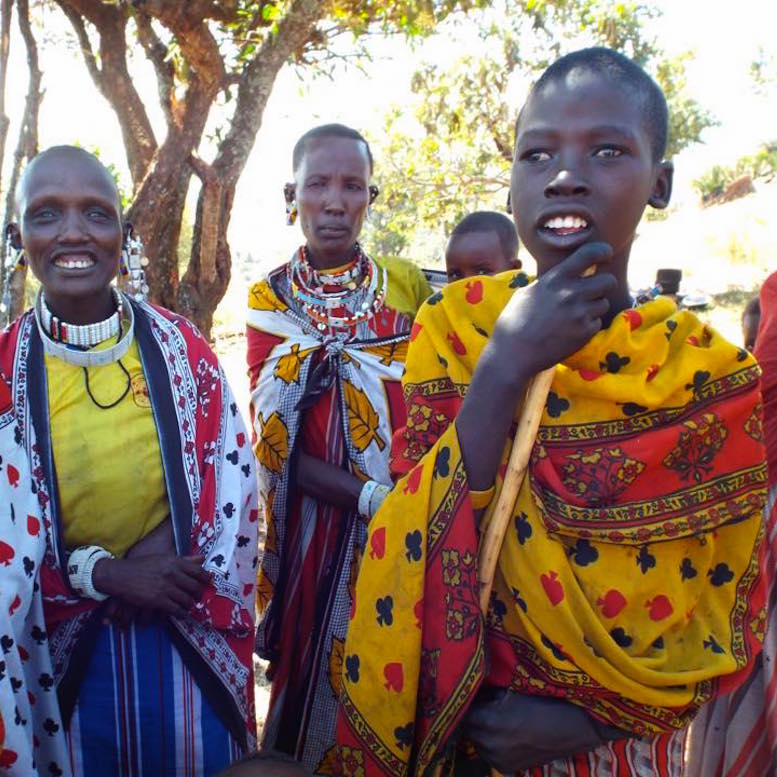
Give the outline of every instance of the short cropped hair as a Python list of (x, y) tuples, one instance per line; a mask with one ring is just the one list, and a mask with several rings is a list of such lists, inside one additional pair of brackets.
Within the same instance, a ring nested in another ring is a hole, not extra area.
[(362, 134), (346, 125), (335, 123), (331, 123), (312, 128), (302, 135), (294, 146), (292, 157), (294, 173), (298, 170), (308, 146), (310, 142), (317, 139), (333, 137), (351, 139), (364, 144), (369, 164), (369, 172), (373, 173), (373, 158), (369, 144)]
[(518, 249), (518, 237), (515, 226), (512, 220), (504, 214), (494, 211), (475, 211), (464, 217), (453, 230), (450, 236), (450, 240), (465, 234), (488, 232), (495, 232), (499, 239), (505, 258), (509, 260), (517, 257)]
[[(612, 49), (604, 47), (591, 47), (570, 53), (553, 62), (543, 73), (531, 89), (527, 103), (531, 97), (546, 85), (563, 79), (575, 70), (586, 71), (603, 76), (627, 88), (629, 93), (639, 98), (647, 131), (650, 139), (653, 162), (661, 161), (666, 151), (668, 132), (668, 109), (665, 96), (659, 85), (636, 63), (622, 54)], [(516, 122), (516, 138), (521, 119), (523, 108)]]

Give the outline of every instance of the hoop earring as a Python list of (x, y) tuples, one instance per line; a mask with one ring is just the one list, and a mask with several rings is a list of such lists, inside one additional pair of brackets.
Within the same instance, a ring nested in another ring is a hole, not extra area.
[(23, 247), (14, 247), (11, 235), (7, 232), (5, 240), (5, 271), (2, 298), (0, 301), (0, 313), (2, 313), (4, 320), (7, 316), (10, 324), (11, 302), (11, 283), (15, 272), (22, 271), (27, 267), (27, 259)]
[(126, 290), (130, 297), (137, 301), (142, 302), (147, 301), (149, 289), (146, 280), (144, 268), (148, 265), (149, 261), (144, 254), (144, 247), (141, 238), (135, 235), (133, 227), (128, 225), (125, 234), (120, 255), (119, 271), (120, 281), (124, 282)]
[(291, 199), (293, 200), (287, 202), (286, 207), (286, 222), (288, 226), (293, 226), (297, 220), (298, 214), (298, 209), (296, 199)]

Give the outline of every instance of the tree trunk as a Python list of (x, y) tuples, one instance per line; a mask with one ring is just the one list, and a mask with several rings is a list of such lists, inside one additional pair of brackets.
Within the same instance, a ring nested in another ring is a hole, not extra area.
[[(25, 43), (29, 76), (28, 90), (25, 102), (25, 108), (14, 158), (13, 168), (6, 199), (5, 224), (13, 219), (15, 202), (14, 197), (23, 161), (32, 159), (38, 152), (38, 118), (41, 99), (41, 73), (39, 66), (37, 45), (31, 27), (29, 17), (29, 0), (17, 0), (17, 11), (19, 27)], [(12, 321), (22, 313), (25, 307), (25, 286), (27, 266), (14, 272), (11, 281), (11, 302), (7, 320)]]
[[(5, 148), (10, 121), (5, 111), (5, 95), (7, 76), (7, 70), (10, 48), (10, 31), (12, 15), (13, 0), (1, 0), (0, 5), (0, 185), (2, 181), (2, 171), (5, 154)], [(5, 282), (6, 250), (5, 239), (0, 240), (0, 299), (2, 296)]]
[(2, 178), (2, 171), (7, 135), (10, 121), (5, 111), (5, 95), (7, 76), (7, 69), (10, 47), (10, 31), (12, 14), (13, 0), (1, 0), (0, 5), (0, 182)]
[(255, 56), (245, 67), (240, 77), (235, 111), (228, 133), (220, 145), (216, 158), (210, 167), (199, 164), (198, 174), (203, 182), (198, 201), (190, 259), (178, 292), (176, 309), (196, 323), (205, 336), (209, 337), (216, 308), (226, 292), (231, 275), (231, 252), (227, 237), (236, 187), (260, 129), (264, 110), (278, 74), (293, 52), (300, 50), (315, 29), (315, 23), (322, 15), (325, 5), (321, 0), (295, 0), (278, 27), (277, 34), (266, 39)]

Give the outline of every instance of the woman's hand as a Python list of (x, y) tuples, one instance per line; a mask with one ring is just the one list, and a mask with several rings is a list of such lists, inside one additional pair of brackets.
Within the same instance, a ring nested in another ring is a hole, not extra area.
[[(594, 242), (583, 245), (564, 260), (542, 275), (536, 283), (513, 295), (498, 317), (489, 347), (497, 359), (513, 370), (508, 375), (519, 382), (559, 363), (585, 345), (591, 337), (599, 331), (610, 308), (608, 297), (617, 287), (616, 277), (606, 269), (606, 265), (612, 257), (612, 248), (604, 242)], [(589, 269), (602, 266), (594, 275), (583, 276)]]
[(472, 705), (465, 720), (464, 733), (475, 745), (480, 756), (493, 768), (505, 775), (592, 750), (608, 741), (630, 737), (630, 733), (596, 722), (583, 708), (562, 700), (524, 695), (504, 690), (486, 689)]
[[(159, 525), (131, 547), (126, 553), (125, 558), (135, 558), (146, 555), (165, 554), (176, 555), (175, 544), (171, 519), (168, 515)], [(113, 621), (121, 628), (128, 628), (132, 621), (137, 620), (143, 625), (148, 625), (153, 615), (153, 611), (142, 610), (116, 597), (112, 597), (105, 605), (102, 615), (103, 624)]]
[(588, 243), (547, 272), (533, 285), (513, 295), (497, 319), (492, 337), (485, 347), (474, 372), (469, 390), (455, 421), (470, 488), (483, 491), (492, 485), (515, 413), (529, 381), (537, 373), (558, 363), (582, 347), (602, 326), (602, 320), (609, 310), (608, 296), (618, 286), (614, 275), (603, 270), (590, 277), (581, 277), (590, 266), (606, 264), (612, 256), (612, 249), (605, 243)]
[(156, 611), (166, 615), (185, 617), (198, 600), (211, 577), (202, 567), (205, 555), (181, 557), (169, 554), (151, 554), (134, 558), (114, 559), (102, 559), (94, 566), (93, 583), (96, 589), (138, 609)]

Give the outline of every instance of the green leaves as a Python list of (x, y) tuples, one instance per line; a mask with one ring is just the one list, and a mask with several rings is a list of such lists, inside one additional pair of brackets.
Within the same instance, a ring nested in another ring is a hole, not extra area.
[[(475, 209), (504, 210), (509, 184), (515, 118), (529, 84), (552, 61), (564, 53), (588, 45), (606, 45), (625, 52), (654, 75), (666, 93), (670, 108), (669, 157), (698, 140), (704, 129), (715, 123), (714, 117), (686, 93), (685, 65), (690, 54), (668, 60), (650, 30), (650, 21), (660, 13), (654, 5), (618, 0), (508, 0), (505, 5), (473, 14), (455, 44), (470, 52), (457, 60), (449, 70), (443, 71), (434, 63), (422, 64), (411, 79), (414, 102), (388, 110), (381, 143), (376, 145), (377, 170), (383, 193), (375, 208), (372, 246), (376, 253), (392, 254), (401, 251), (419, 261), (438, 260), (447, 234), (463, 215)], [(482, 47), (472, 45), (472, 24), (477, 24)]]

